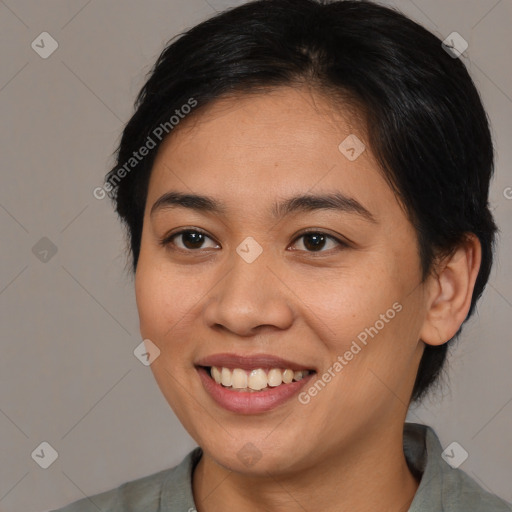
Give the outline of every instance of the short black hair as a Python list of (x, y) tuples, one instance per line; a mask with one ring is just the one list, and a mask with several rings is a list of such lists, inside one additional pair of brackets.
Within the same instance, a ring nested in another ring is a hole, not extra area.
[[(125, 127), (116, 155), (116, 163), (106, 176), (107, 190), (126, 229), (132, 260), (132, 271), (136, 272), (149, 178), (156, 153), (164, 134), (171, 133), (185, 115), (197, 116), (201, 109), (224, 96), (265, 91), (276, 87), (309, 85), (326, 94), (334, 101), (358, 107), (366, 122), (367, 141), (390, 185), (403, 205), (417, 232), (419, 253), (424, 280), (431, 270), (437, 255), (450, 253), (472, 232), (478, 237), (482, 248), (482, 259), (469, 312), (469, 318), (488, 280), (492, 263), (496, 227), (488, 203), (489, 184), (493, 173), (494, 153), (488, 120), (478, 92), (462, 61), (444, 48), (439, 38), (398, 11), (369, 1), (275, 0), (257, 0), (220, 13), (172, 39), (157, 60), (135, 102), (135, 112)], [(438, 378), (446, 358), (448, 342), (439, 346), (426, 345), (410, 400), (418, 402)], [(133, 155), (142, 147), (152, 148), (144, 158)], [(458, 337), (460, 329), (450, 341)]]

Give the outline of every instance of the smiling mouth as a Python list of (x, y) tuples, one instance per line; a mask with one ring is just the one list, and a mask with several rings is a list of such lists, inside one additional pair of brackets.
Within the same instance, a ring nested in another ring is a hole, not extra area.
[(240, 392), (252, 392), (263, 391), (279, 387), (285, 386), (295, 381), (299, 381), (316, 371), (312, 370), (298, 370), (275, 368), (258, 368), (251, 370), (247, 370), (239, 368), (232, 368), (213, 366), (202, 366), (209, 377), (217, 383), (227, 389)]

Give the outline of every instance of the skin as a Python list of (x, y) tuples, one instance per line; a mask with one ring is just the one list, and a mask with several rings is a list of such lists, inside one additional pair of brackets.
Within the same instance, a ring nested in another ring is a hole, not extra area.
[[(349, 161), (337, 147), (350, 133), (367, 140), (360, 123), (349, 108), (335, 107), (318, 92), (305, 88), (279, 88), (270, 93), (218, 100), (196, 116), (185, 119), (160, 147), (150, 179), (135, 286), (142, 335), (162, 351), (151, 367), (161, 391), (188, 432), (205, 452), (193, 475), (193, 494), (199, 512), (227, 510), (268, 511), (407, 510), (419, 485), (407, 467), (402, 446), (403, 426), (424, 343), (442, 344), (452, 337), (466, 316), (480, 262), (480, 245), (473, 235), (448, 257), (439, 260), (435, 272), (422, 282), (416, 233), (402, 207), (383, 177), (369, 147), (354, 161)], [(247, 355), (268, 353), (298, 362), (322, 375), (366, 328), (371, 326), (397, 302), (403, 307), (306, 406), (294, 398), (271, 411), (254, 415), (237, 414), (220, 408), (204, 390), (193, 361), (222, 351)], [(274, 202), (301, 193), (314, 194), (337, 191), (355, 199), (373, 214), (374, 223), (355, 213), (326, 210), (296, 212), (276, 221), (269, 212)], [(226, 206), (222, 215), (179, 207), (158, 210), (150, 216), (151, 207), (159, 197), (170, 190), (212, 196)], [(166, 248), (158, 242), (181, 228), (200, 229), (207, 234), (202, 247), (194, 249), (179, 235)], [(264, 249), (261, 255), (250, 265), (237, 254), (236, 247), (249, 235)], [(311, 228), (346, 241), (346, 246), (329, 239), (317, 251), (299, 231)], [(256, 446), (262, 458), (249, 467), (237, 455), (247, 442)]]

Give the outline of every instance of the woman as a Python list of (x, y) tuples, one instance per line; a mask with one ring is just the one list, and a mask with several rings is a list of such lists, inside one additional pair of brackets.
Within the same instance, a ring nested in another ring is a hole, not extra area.
[(438, 38), (399, 13), (366, 1), (262, 0), (227, 11), (189, 30), (164, 50), (138, 98), (136, 111), (124, 130), (117, 157), (103, 190), (111, 193), (130, 240), (140, 325), (148, 359), (161, 391), (198, 446), (180, 465), (65, 507), (62, 511), (108, 510), (165, 511), (269, 510), (504, 511), (512, 508), (443, 459), (439, 440), (431, 427), (404, 423), (409, 403), (418, 402), (435, 383), (444, 362), (448, 344), (457, 337), (485, 287), (491, 267), (495, 225), (488, 207), (488, 190), (493, 168), (493, 150), (487, 119), (478, 94), (462, 62)]

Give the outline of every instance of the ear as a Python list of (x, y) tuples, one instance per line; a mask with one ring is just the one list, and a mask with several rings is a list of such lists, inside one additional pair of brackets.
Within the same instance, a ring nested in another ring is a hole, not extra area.
[(439, 261), (428, 278), (428, 284), (427, 308), (426, 317), (420, 333), (420, 339), (430, 345), (440, 345), (451, 339), (456, 333), (467, 316), (471, 303), (473, 292), (481, 261), (481, 245), (477, 236), (469, 232), (457, 249)]

